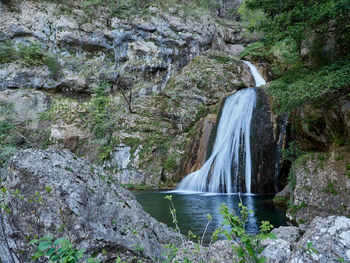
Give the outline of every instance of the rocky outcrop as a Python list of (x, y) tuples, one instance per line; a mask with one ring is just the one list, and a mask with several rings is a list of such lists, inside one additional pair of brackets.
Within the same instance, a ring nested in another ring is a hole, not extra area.
[(298, 241), (301, 235), (301, 230), (297, 227), (278, 227), (280, 228), (273, 229), (272, 233), (276, 234), (277, 239), (269, 239), (263, 240), (262, 244), (264, 249), (260, 256), (266, 258), (265, 262), (270, 263), (285, 263), (289, 257), (293, 249), (295, 249), (297, 241)]
[(296, 227), (282, 227), (273, 230), (278, 239), (274, 240), (264, 240), (263, 245), (266, 246), (261, 255), (261, 257), (265, 257), (267, 263), (278, 263), (317, 262), (348, 262), (350, 259), (350, 219), (343, 216), (331, 216), (324, 218), (316, 217), (307, 228), (305, 233), (301, 236), (301, 230)]
[[(159, 93), (144, 89), (144, 94), (134, 92), (132, 98), (132, 108), (134, 112), (130, 113), (126, 108), (124, 99), (112, 91), (99, 95), (95, 94), (92, 98), (80, 98), (55, 95), (51, 96), (51, 108), (41, 116), (47, 122), (44, 126), (50, 133), (50, 142), (60, 148), (68, 149), (80, 155), (84, 155), (89, 161), (98, 161), (108, 170), (117, 173), (117, 180), (123, 183), (151, 185), (155, 187), (176, 180), (179, 166), (185, 152), (185, 147), (191, 136), (195, 137), (195, 132), (199, 120), (210, 114), (216, 114), (219, 105), (223, 98), (237, 90), (251, 85), (252, 78), (247, 68), (243, 66), (242, 62), (221, 52), (209, 51), (191, 61), (178, 75), (170, 78), (166, 87)], [(205, 149), (208, 138), (203, 138), (201, 148)], [(206, 157), (203, 149), (201, 159)], [(210, 135), (208, 131), (203, 130), (204, 134)], [(207, 124), (211, 126), (212, 121)]]
[[(59, 4), (25, 1), (21, 1), (12, 4), (0, 4), (0, 48), (9, 49), (14, 58), (9, 60), (0, 60), (0, 89), (4, 92), (14, 94), (18, 88), (40, 89), (37, 94), (49, 99), (48, 109), (34, 107), (27, 111), (35, 120), (32, 126), (26, 126), (26, 134), (45, 132), (49, 138), (45, 143), (69, 150), (92, 161), (97, 161), (110, 171), (117, 172), (119, 181), (124, 183), (141, 184), (156, 186), (175, 180), (188, 137), (198, 120), (210, 113), (214, 113), (223, 97), (241, 88), (251, 86), (252, 78), (248, 69), (238, 60), (226, 54), (236, 55), (250, 40), (243, 36), (240, 24), (224, 20), (220, 22), (201, 10), (190, 10), (201, 13), (195, 16), (184, 15), (180, 5), (170, 9), (147, 7), (147, 15), (140, 14), (130, 19), (111, 17), (106, 20), (102, 9), (93, 19), (73, 3)], [(102, 83), (110, 83), (103, 86), (105, 93), (103, 99), (95, 94)], [(13, 102), (8, 96), (0, 97), (1, 102), (7, 105)], [(21, 53), (30, 51), (38, 55), (26, 57)], [(228, 53), (205, 51), (212, 48)], [(37, 99), (30, 95), (31, 104)], [(37, 109), (40, 114), (33, 115)], [(33, 92), (26, 90), (25, 94)], [(22, 105), (21, 113), (25, 111)]]
[(269, 99), (264, 90), (258, 87), (257, 92), (257, 100), (251, 123), (251, 142), (252, 166), (251, 191), (254, 193), (275, 193), (275, 186), (277, 182), (275, 182), (276, 164), (277, 139), (274, 135), (275, 130), (274, 129), (273, 115)]
[(8, 90), (0, 91), (0, 104), (3, 109), (0, 115), (0, 121), (6, 120), (15, 123), (19, 123), (28, 122), (30, 127), (37, 130), (39, 122), (40, 114), (46, 111), (50, 108), (51, 104), (51, 96), (43, 92), (35, 90), (20, 89), (18, 90)]
[(281, 206), (287, 206), (287, 203), (290, 199), (291, 190), (289, 185), (290, 184), (286, 185), (284, 189), (276, 194), (273, 200), (274, 204)]
[[(11, 160), (6, 174), (2, 178), (2, 187), (7, 190), (3, 201), (9, 212), (2, 215), (4, 220), (5, 233), (1, 232), (1, 241), (5, 242), (5, 236), (10, 248), (22, 262), (30, 262), (30, 258), (34, 251), (34, 247), (27, 244), (31, 239), (44, 236), (63, 237), (69, 238), (75, 247), (86, 250), (86, 255), (98, 254), (100, 259), (104, 262), (114, 262), (118, 256), (130, 263), (133, 257), (142, 258), (147, 262), (154, 262), (161, 258), (165, 244), (178, 242), (180, 238), (175, 232), (145, 213), (132, 194), (116, 185), (113, 179), (113, 175), (106, 174), (102, 169), (89, 163), (84, 159), (78, 158), (68, 151), (60, 151), (53, 149), (45, 151), (41, 150), (27, 149), (16, 154)], [(9, 263), (8, 254), (3, 243), (1, 247), (0, 258), (2, 262)]]
[(313, 153), (301, 156), (293, 165), (291, 173), (290, 187), (292, 191), (290, 206), (287, 212), (287, 217), (291, 220), (297, 223), (310, 223), (315, 216), (341, 215), (350, 216), (350, 211), (349, 203), (350, 193), (350, 147), (343, 147), (331, 152), (325, 153)]
[[(276, 235), (277, 239), (266, 239), (261, 241), (262, 252), (258, 258), (265, 258), (263, 262), (270, 263), (287, 263), (310, 262), (348, 262), (350, 258), (349, 252), (350, 242), (350, 219), (343, 216), (331, 216), (324, 218), (316, 217), (304, 232), (299, 227), (280, 227), (271, 231)], [(194, 262), (209, 262), (226, 263), (231, 261), (241, 259), (236, 255), (235, 246), (239, 245), (234, 241), (220, 240), (212, 244), (209, 248), (200, 246), (190, 242), (185, 243), (180, 246), (175, 258), (178, 261), (183, 262), (186, 258)]]
[(209, 156), (208, 157), (207, 151), (210, 145), (214, 143), (211, 139), (212, 139), (211, 134), (215, 125), (217, 121), (217, 114), (209, 114), (201, 120), (197, 125), (198, 127), (187, 146), (183, 160), (181, 164), (180, 177), (183, 177), (201, 168)]
[(133, 22), (112, 17), (106, 22), (104, 15), (92, 19), (77, 6), (67, 3), (70, 10), (69, 14), (63, 11), (60, 5), (45, 3), (37, 3), (30, 1), (16, 2), (16, 8), (21, 12), (16, 12), (9, 6), (4, 4), (0, 5), (2, 15), (0, 19), (0, 43), (9, 39), (16, 45), (20, 43), (28, 44), (32, 41), (39, 43), (45, 53), (53, 54), (61, 68), (60, 73), (55, 75), (49, 65), (39, 63), (33, 68), (17, 61), (0, 65), (0, 89), (25, 87), (32, 88), (57, 89), (62, 91), (91, 92), (98, 86), (99, 82), (106, 81), (128, 88), (138, 82), (145, 82), (161, 90), (168, 71), (177, 71), (195, 57), (211, 47), (236, 54), (242, 48), (234, 45), (249, 42), (241, 34), (242, 30), (238, 24), (229, 24), (225, 27), (221, 26), (208, 14), (200, 14), (196, 17), (182, 16), (175, 10), (169, 10), (165, 11), (154, 7), (148, 7), (149, 16), (135, 16)]
[(343, 216), (330, 216), (325, 218), (317, 217), (314, 219), (306, 231), (297, 244), (295, 249), (291, 254), (288, 263), (292, 263), (303, 262), (307, 263), (316, 262), (326, 263), (331, 262), (350, 262), (350, 219)]
[(350, 100), (346, 94), (337, 93), (325, 100), (322, 105), (308, 105), (298, 110), (292, 120), (295, 129), (293, 131), (292, 135), (296, 140), (303, 151), (326, 151), (335, 147), (343, 146), (350, 135)]

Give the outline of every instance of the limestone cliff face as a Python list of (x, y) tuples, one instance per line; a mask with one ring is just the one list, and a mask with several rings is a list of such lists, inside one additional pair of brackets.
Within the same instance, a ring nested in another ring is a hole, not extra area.
[(69, 238), (73, 246), (86, 251), (85, 256), (99, 255), (99, 259), (104, 262), (114, 262), (118, 256), (128, 263), (137, 258), (142, 259), (146, 262), (155, 262), (162, 261), (162, 255), (165, 251), (164, 244), (176, 244), (180, 242), (180, 236), (172, 229), (154, 219), (145, 213), (132, 194), (118, 185), (111, 176), (105, 173), (102, 168), (91, 164), (84, 159), (76, 156), (66, 150), (62, 151), (51, 149), (45, 151), (41, 150), (28, 149), (19, 152), (12, 158), (8, 169), (2, 176), (3, 185), (7, 190), (2, 202), (7, 206), (10, 212), (1, 215), (5, 233), (1, 231), (0, 261), (5, 263), (12, 262), (9, 257), (9, 248), (16, 262), (31, 262), (31, 257), (35, 252), (34, 247), (28, 244), (30, 240), (36, 237), (50, 236), (55, 237), (63, 236)]
[(209, 146), (212, 142), (210, 141), (213, 130), (218, 119), (216, 114), (209, 114), (198, 122), (195, 132), (195, 134), (191, 136), (191, 138), (186, 147), (184, 156), (182, 162), (180, 166), (180, 171), (179, 175), (181, 179), (182, 178), (191, 173), (195, 171), (200, 169), (203, 165), (208, 157), (207, 151)]
[[(11, 141), (17, 148), (34, 147), (45, 147), (50, 144), (64, 149), (68, 149), (94, 162), (100, 162), (108, 171), (117, 172), (120, 182), (124, 183), (157, 185), (174, 180), (189, 136), (198, 120), (214, 111), (222, 98), (240, 88), (250, 86), (251, 78), (249, 71), (238, 60), (229, 56), (236, 55), (250, 39), (243, 36), (241, 27), (235, 22), (219, 23), (208, 14), (202, 13), (194, 17), (185, 16), (180, 9), (163, 10), (150, 6), (147, 16), (139, 15), (132, 20), (124, 20), (114, 17), (107, 24), (103, 16), (91, 19), (84, 12), (73, 7), (69, 12), (60, 11), (59, 6), (51, 3), (39, 3), (28, 1), (20, 1), (15, 11), (5, 4), (0, 4), (0, 48), (9, 47), (16, 54), (22, 47), (26, 52), (30, 46), (39, 57), (30, 57), (29, 62), (20, 56), (13, 60), (0, 62), (0, 103), (8, 110), (0, 112), (0, 119), (14, 124), (19, 134), (11, 136)], [(95, 93), (102, 83), (106, 83), (103, 95)], [(213, 52), (205, 53), (211, 48), (227, 53)]]
[(350, 216), (349, 200), (350, 196), (350, 158), (349, 147), (343, 147), (333, 151), (325, 153), (313, 153), (301, 156), (293, 165), (291, 172), (290, 187), (292, 191), (290, 202), (290, 207), (286, 216), (297, 223), (308, 223), (316, 216), (341, 215)]
[(15, 11), (5, 4), (0, 5), (1, 16), (0, 21), (0, 42), (11, 40), (14, 44), (22, 43), (27, 44), (32, 41), (39, 43), (43, 50), (55, 56), (62, 68), (60, 73), (54, 78), (50, 72), (50, 68), (43, 65), (31, 67), (15, 62), (0, 65), (0, 89), (25, 87), (29, 88), (52, 89), (63, 91), (92, 92), (98, 85), (100, 81), (107, 81), (127, 87), (138, 82), (144, 82), (146, 89), (161, 88), (163, 78), (168, 70), (177, 71), (195, 57), (213, 46), (220, 50), (230, 50), (225, 44), (235, 44), (250, 41), (242, 38), (240, 28), (236, 25), (221, 26), (208, 14), (202, 14), (196, 19), (182, 15), (175, 10), (168, 12), (151, 7), (148, 16), (136, 16), (132, 22), (113, 17), (107, 25), (103, 17), (91, 19), (84, 12), (73, 7), (70, 13), (60, 12), (58, 5), (21, 1)]
[(302, 149), (308, 151), (312, 150), (321, 151), (326, 151), (326, 150), (344, 145), (350, 134), (350, 101), (347, 94), (338, 93), (327, 99), (320, 105), (308, 105), (298, 110), (293, 119), (293, 121), (295, 128), (292, 134), (298, 142)]

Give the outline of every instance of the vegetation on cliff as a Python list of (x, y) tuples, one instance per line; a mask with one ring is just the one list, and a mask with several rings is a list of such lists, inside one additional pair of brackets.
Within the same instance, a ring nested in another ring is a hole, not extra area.
[(255, 30), (262, 33), (262, 41), (249, 46), (241, 55), (250, 57), (256, 60), (267, 61), (271, 63), (276, 80), (272, 82), (268, 91), (275, 100), (276, 109), (280, 112), (290, 112), (306, 103), (320, 102), (327, 94), (348, 90), (348, 79), (350, 75), (350, 62), (349, 51), (350, 31), (348, 26), (350, 21), (349, 5), (347, 0), (335, 1), (331, 0), (313, 1), (302, 1), (290, 0), (281, 2), (256, 0), (247, 0), (240, 10), (244, 14), (251, 12), (261, 14), (257, 16), (246, 16), (250, 23), (250, 29)]

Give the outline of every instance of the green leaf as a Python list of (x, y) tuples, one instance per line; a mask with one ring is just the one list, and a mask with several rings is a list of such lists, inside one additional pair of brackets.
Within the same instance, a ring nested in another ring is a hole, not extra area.
[(44, 251), (51, 247), (52, 246), (52, 242), (48, 241), (42, 241), (44, 242), (40, 242), (38, 246), (38, 250), (40, 251)]
[(51, 248), (46, 252), (46, 256), (49, 256), (51, 258), (55, 252), (55, 248)]
[(43, 256), (44, 256), (44, 252), (42, 251), (38, 251), (34, 254), (33, 259), (37, 259)]
[(67, 245), (71, 243), (65, 238), (59, 238), (53, 243), (56, 245)]
[(35, 244), (39, 242), (39, 239), (34, 239), (30, 241), (29, 244), (30, 245), (31, 245)]
[(265, 263), (266, 262), (266, 258), (262, 257), (260, 259), (259, 257), (258, 263)]
[(273, 233), (269, 233), (267, 234), (268, 238), (275, 240), (277, 239), (277, 236)]

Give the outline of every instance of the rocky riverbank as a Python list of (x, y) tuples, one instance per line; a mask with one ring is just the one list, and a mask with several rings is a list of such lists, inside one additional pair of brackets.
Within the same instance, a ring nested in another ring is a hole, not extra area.
[[(29, 149), (17, 153), (11, 160), (7, 171), (3, 175), (2, 202), (7, 212), (2, 214), (2, 242), (0, 258), (4, 263), (10, 262), (10, 250), (16, 262), (29, 262), (36, 248), (28, 244), (31, 239), (45, 236), (62, 237), (69, 237), (74, 247), (85, 250), (86, 257), (94, 255), (103, 262), (114, 262), (118, 258), (128, 262), (133, 262), (138, 259), (144, 262), (164, 262), (167, 253), (174, 253), (174, 250), (169, 250), (169, 246), (173, 244), (177, 247), (174, 259), (184, 262), (186, 257), (194, 262), (203, 262), (226, 262), (238, 256), (233, 248), (237, 243), (230, 241), (218, 241), (208, 247), (202, 247), (188, 241), (174, 230), (155, 220), (145, 213), (132, 194), (118, 185), (115, 180), (115, 175), (105, 173), (102, 168), (91, 164), (82, 158), (78, 158), (67, 150), (62, 151), (51, 149), (45, 151)], [(339, 262), (338, 259), (350, 260), (350, 220), (343, 216), (329, 216), (327, 217), (315, 217), (309, 225), (301, 227), (280, 227), (272, 231), (278, 238), (274, 240), (268, 239), (263, 241), (262, 245), (264, 249), (261, 254), (269, 262)]]

